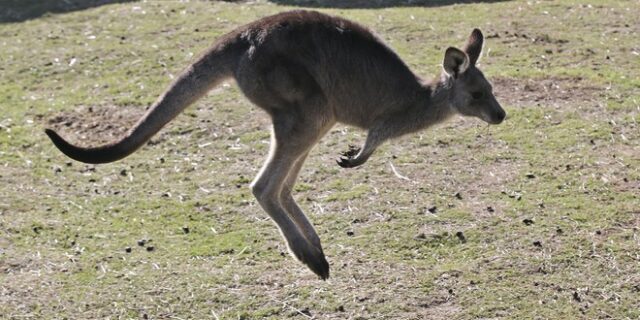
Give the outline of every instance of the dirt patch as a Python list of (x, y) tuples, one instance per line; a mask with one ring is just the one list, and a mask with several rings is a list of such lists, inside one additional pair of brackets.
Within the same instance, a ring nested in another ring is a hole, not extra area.
[[(58, 294), (62, 288), (60, 282), (50, 280), (55, 275), (67, 272), (69, 267), (69, 259), (55, 255), (40, 254), (40, 252), (26, 255), (21, 255), (11, 250), (7, 252), (5, 260), (0, 254), (0, 311), (4, 306), (13, 305), (14, 307), (13, 314), (4, 314), (10, 318), (19, 315), (31, 315), (34, 310), (44, 305), (58, 304)], [(9, 280), (3, 282), (3, 278)]]
[(506, 30), (501, 33), (497, 32), (489, 35), (486, 37), (489, 39), (495, 38), (502, 39), (501, 42), (506, 44), (511, 43), (518, 41), (530, 42), (530, 43), (543, 45), (548, 44), (562, 45), (570, 42), (566, 39), (555, 38), (545, 33), (534, 34), (530, 34), (524, 31), (512, 31)]
[(530, 79), (498, 78), (490, 79), (494, 87), (494, 91), (498, 100), (504, 105), (521, 107), (530, 106), (562, 106), (572, 104), (588, 102), (594, 102), (602, 98), (604, 94), (605, 88), (589, 85), (585, 79), (578, 77), (552, 77), (543, 79)]
[(66, 138), (85, 146), (104, 143), (112, 141), (124, 135), (139, 119), (145, 111), (143, 107), (137, 107), (100, 106), (92, 107), (82, 106), (70, 111), (57, 113), (47, 119), (47, 126), (57, 131)]

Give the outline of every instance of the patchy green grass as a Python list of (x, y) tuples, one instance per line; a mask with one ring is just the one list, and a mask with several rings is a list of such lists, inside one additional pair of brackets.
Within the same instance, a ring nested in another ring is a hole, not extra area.
[[(260, 1), (252, 2), (133, 2), (46, 9), (25, 5), (23, 14), (0, 25), (0, 318), (69, 319), (122, 318), (180, 319), (254, 319), (269, 318), (366, 319), (529, 318), (552, 319), (593, 318), (640, 319), (640, 165), (638, 117), (640, 113), (640, 74), (638, 32), (639, 1), (502, 1), (456, 5), (448, 1), (412, 6), (400, 1), (368, 8), (333, 6), (331, 1)], [(486, 127), (477, 120), (456, 118), (443, 126), (385, 144), (364, 167), (345, 171), (334, 163), (339, 151), (364, 140), (365, 133), (339, 125), (313, 151), (303, 171), (295, 195), (316, 225), (332, 269), (329, 281), (321, 281), (288, 255), (276, 228), (253, 199), (247, 187), (268, 152), (268, 118), (242, 97), (235, 85), (221, 87), (189, 109), (153, 139), (149, 145), (123, 161), (93, 167), (68, 160), (44, 136), (43, 127), (55, 126), (84, 145), (107, 141), (126, 130), (190, 60), (217, 37), (247, 21), (304, 5), (361, 22), (374, 30), (398, 52), (417, 73), (427, 76), (438, 73), (443, 50), (450, 45), (461, 46), (473, 27), (480, 27), (488, 38), (481, 64), (510, 116), (501, 126)], [(9, 4), (13, 14), (22, 9), (17, 2)]]

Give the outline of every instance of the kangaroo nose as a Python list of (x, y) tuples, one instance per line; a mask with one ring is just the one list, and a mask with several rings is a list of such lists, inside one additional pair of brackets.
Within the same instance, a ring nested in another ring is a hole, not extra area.
[(494, 125), (495, 124), (500, 124), (506, 117), (506, 112), (502, 109), (495, 112), (494, 113), (492, 118), (493, 118)]

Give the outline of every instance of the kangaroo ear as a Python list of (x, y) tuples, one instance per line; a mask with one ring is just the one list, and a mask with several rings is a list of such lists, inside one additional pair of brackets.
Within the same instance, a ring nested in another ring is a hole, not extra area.
[(482, 50), (484, 38), (482, 32), (477, 28), (472, 31), (464, 50), (469, 57), (471, 65), (475, 65), (479, 58)]
[(447, 74), (456, 78), (461, 74), (466, 71), (469, 65), (469, 58), (466, 53), (458, 49), (453, 47), (449, 47), (446, 51), (443, 63), (443, 68)]

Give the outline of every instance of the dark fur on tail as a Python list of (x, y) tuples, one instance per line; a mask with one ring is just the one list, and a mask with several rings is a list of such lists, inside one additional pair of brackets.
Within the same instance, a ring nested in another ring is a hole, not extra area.
[(96, 164), (112, 162), (123, 158), (135, 151), (137, 149), (129, 148), (129, 150), (123, 148), (116, 143), (109, 144), (94, 148), (84, 148), (75, 146), (69, 143), (61, 137), (52, 129), (45, 129), (45, 132), (57, 148), (67, 156), (75, 160), (86, 163)]

